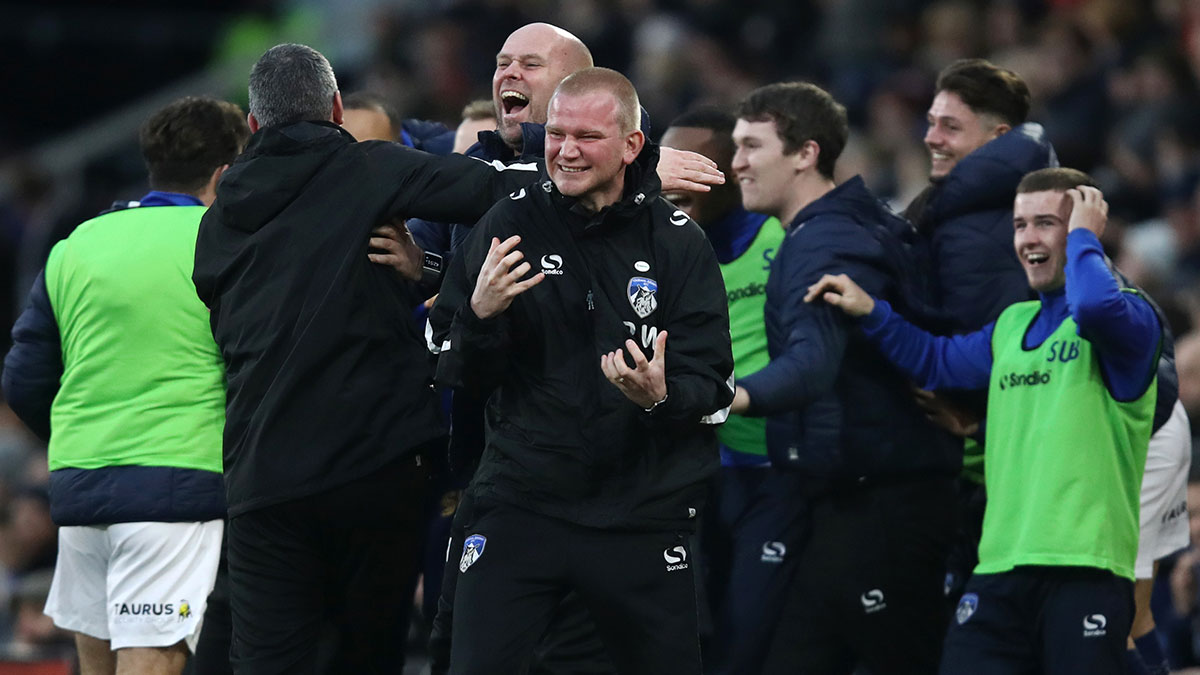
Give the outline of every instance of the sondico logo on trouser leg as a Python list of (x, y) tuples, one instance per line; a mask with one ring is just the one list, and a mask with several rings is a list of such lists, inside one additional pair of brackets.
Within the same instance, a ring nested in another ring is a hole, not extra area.
[(687, 561), (687, 551), (685, 547), (681, 545), (669, 548), (663, 551), (663, 557), (667, 564), (666, 571), (675, 571), (689, 568)]

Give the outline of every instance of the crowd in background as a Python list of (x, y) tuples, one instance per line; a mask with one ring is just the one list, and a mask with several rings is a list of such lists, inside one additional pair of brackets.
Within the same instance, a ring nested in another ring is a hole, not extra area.
[[(244, 96), (244, 74), (263, 49), (286, 39), (309, 43), (330, 56), (345, 92), (368, 88), (386, 96), (404, 115), (456, 124), (465, 103), (488, 95), (493, 56), (508, 32), (530, 21), (548, 21), (571, 31), (591, 47), (596, 63), (628, 74), (639, 90), (656, 138), (675, 115), (696, 103), (730, 104), (761, 84), (780, 80), (811, 79), (847, 106), (852, 127), (851, 142), (839, 165), (839, 180), (861, 173), (869, 187), (900, 210), (928, 184), (928, 153), (922, 144), (926, 110), (938, 70), (957, 58), (980, 56), (1020, 74), (1030, 86), (1034, 107), (1029, 119), (1043, 125), (1063, 164), (1095, 175), (1111, 207), (1105, 245), (1119, 266), (1162, 304), (1179, 339), (1180, 396), (1193, 419), (1200, 419), (1200, 339), (1194, 329), (1200, 319), (1200, 115), (1200, 0), (1169, 0), (1139, 3), (1116, 0), (765, 0), (751, 4), (714, 0), (578, 0), (567, 2), (363, 0), (327, 6), (307, 0), (260, 4), (250, 13), (233, 15), (213, 37), (207, 61), (239, 73), (223, 94), (234, 100)], [(0, 326), (8, 327), (52, 244), (113, 200), (140, 193), (141, 168), (131, 134), (127, 150), (102, 157), (70, 181), (35, 164), (17, 139), (1, 139), (10, 180), (0, 197)], [(55, 533), (47, 512), (45, 451), (5, 407), (0, 410), (0, 657), (60, 651), (63, 638), (40, 613), (55, 555)], [(1162, 578), (1156, 609), (1162, 626), (1172, 634), (1172, 665), (1200, 665), (1200, 588), (1197, 557), (1187, 553)], [(1193, 541), (1200, 539), (1200, 503), (1192, 499)], [(8, 334), (2, 331), (0, 351), (7, 350)]]

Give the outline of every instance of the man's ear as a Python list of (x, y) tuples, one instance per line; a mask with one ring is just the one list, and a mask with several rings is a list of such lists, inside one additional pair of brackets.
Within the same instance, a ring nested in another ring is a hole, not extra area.
[(1012, 128), (1010, 124), (1004, 123), (1000, 123), (994, 127), (991, 135), (991, 139), (995, 139), (1004, 134), (1009, 132)]
[(798, 174), (816, 167), (820, 152), (819, 144), (813, 140), (807, 140), (793, 155), (793, 166)]
[(197, 196), (205, 206), (211, 206), (215, 199), (215, 193), (216, 187), (223, 173), (229, 168), (230, 164), (225, 164), (216, 168), (205, 186)]
[(631, 164), (640, 153), (645, 143), (645, 134), (640, 130), (636, 130), (627, 134), (626, 139), (625, 154), (624, 152), (623, 160), (626, 165)]
[(335, 124), (342, 125), (344, 116), (344, 108), (340, 91), (336, 91), (334, 97), (331, 119)]
[(247, 113), (247, 123), (252, 133), (256, 133), (260, 128), (259, 124), (253, 113)]

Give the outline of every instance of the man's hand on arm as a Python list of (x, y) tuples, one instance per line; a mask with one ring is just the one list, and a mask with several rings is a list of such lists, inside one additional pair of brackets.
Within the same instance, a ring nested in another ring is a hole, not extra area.
[(660, 146), (660, 156), (657, 169), (663, 192), (676, 191), (709, 192), (712, 185), (722, 185), (725, 181), (724, 175), (714, 161), (698, 153)]
[(660, 331), (655, 340), (653, 358), (648, 361), (634, 340), (626, 340), (626, 347), (634, 362), (634, 369), (627, 365), (622, 349), (601, 356), (601, 368), (608, 380), (613, 384), (630, 400), (643, 409), (650, 410), (667, 399), (667, 387), (665, 379), (665, 359), (667, 331)]
[(1088, 186), (1081, 186), (1066, 191), (1066, 195), (1072, 202), (1072, 208), (1068, 223), (1068, 231), (1072, 231), (1082, 228), (1091, 231), (1098, 239), (1102, 236), (1106, 226), (1107, 220), (1108, 205), (1099, 189)]
[(875, 303), (874, 299), (845, 274), (831, 275), (826, 274), (817, 282), (809, 287), (804, 298), (804, 302), (811, 303), (819, 299), (854, 317), (866, 316), (874, 309)]
[(368, 243), (373, 252), (368, 252), (368, 258), (371, 262), (392, 267), (402, 278), (417, 282), (421, 279), (423, 251), (416, 245), (403, 219), (398, 218), (373, 230)]
[(962, 438), (966, 438), (975, 435), (979, 428), (980, 421), (978, 417), (947, 398), (934, 392), (914, 387), (913, 391), (916, 403), (923, 410), (930, 421), (947, 431)]
[(513, 235), (502, 242), (493, 236), (488, 253), (484, 260), (470, 300), (470, 308), (479, 319), (486, 319), (496, 316), (508, 308), (515, 297), (535, 286), (545, 278), (545, 274), (540, 272), (527, 279), (521, 280), (531, 269), (529, 262), (522, 262), (523, 253), (515, 248), (521, 239), (519, 235)]

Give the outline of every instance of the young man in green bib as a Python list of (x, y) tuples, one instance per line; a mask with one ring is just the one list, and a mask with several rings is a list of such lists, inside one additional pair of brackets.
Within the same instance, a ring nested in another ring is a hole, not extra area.
[(59, 529), (59, 552), (45, 612), (57, 626), (74, 632), (82, 673), (178, 675), (196, 645), (218, 567), (225, 510), (221, 435), (225, 420), (225, 368), (209, 327), (209, 314), (197, 297), (190, 277), (198, 227), (222, 176), (251, 134), (241, 110), (233, 104), (200, 96), (176, 100), (153, 114), (141, 129), (140, 145), (149, 173), (150, 192), (135, 202), (119, 202), (109, 211), (82, 224), (53, 248), (30, 293), (28, 305), (13, 329), (14, 345), (6, 360), (2, 386), (13, 408), (32, 429), (48, 440), (51, 514)]
[(942, 673), (1124, 673), (1124, 654), (1133, 611), (1132, 587), (1138, 542), (1139, 494), (1154, 410), (1161, 327), (1153, 307), (1137, 293), (1121, 288), (1106, 264), (1099, 240), (1106, 222), (1107, 204), (1086, 173), (1056, 167), (1029, 173), (1019, 185), (1014, 207), (1014, 247), (1038, 300), (1013, 304), (995, 321), (976, 333), (948, 338), (934, 337), (912, 326), (843, 275), (826, 277), (811, 287), (805, 301), (825, 301), (860, 319), (860, 328), (888, 358), (926, 388), (989, 386), (986, 485), (989, 496), (976, 570), (959, 605), (943, 654)]

